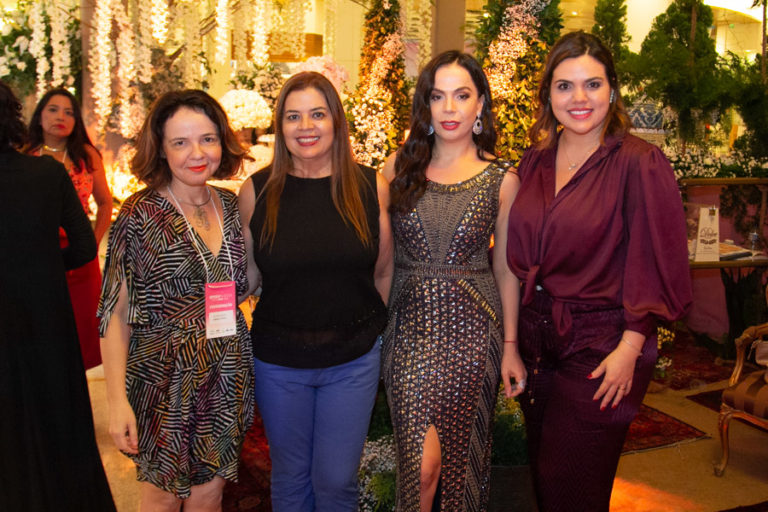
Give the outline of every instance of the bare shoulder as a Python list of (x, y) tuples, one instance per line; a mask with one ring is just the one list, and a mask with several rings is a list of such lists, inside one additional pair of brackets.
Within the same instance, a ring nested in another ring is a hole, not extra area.
[(383, 167), (381, 173), (387, 182), (391, 182), (394, 178), (396, 173), (395, 170), (395, 163), (397, 156), (397, 151), (389, 155), (386, 159)]

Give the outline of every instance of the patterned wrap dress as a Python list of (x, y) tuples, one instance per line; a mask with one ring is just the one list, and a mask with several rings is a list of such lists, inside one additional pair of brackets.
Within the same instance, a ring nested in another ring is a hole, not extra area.
[[(204, 316), (204, 294), (206, 271), (181, 213), (155, 190), (143, 189), (125, 200), (110, 234), (99, 313), (101, 335), (105, 332), (117, 300), (121, 284), (126, 282), (128, 293), (128, 323), (131, 328), (126, 377), (128, 399), (136, 415), (140, 454), (131, 457), (137, 465), (138, 480), (148, 482), (181, 498), (189, 498), (191, 486), (205, 483), (217, 475), (236, 482), (240, 447), (253, 416), (252, 348), (247, 327), (241, 312), (237, 310), (237, 335), (212, 339), (206, 339)], [(205, 256), (210, 274), (209, 282), (235, 280), (237, 294), (241, 295), (247, 288), (245, 249), (235, 195), (227, 190), (215, 188), (223, 206), (224, 242), (216, 258), (196, 233), (197, 243)], [(230, 268), (228, 249), (231, 253), (234, 276)]]
[(390, 300), (390, 317), (383, 344), (383, 372), (394, 429), (397, 458), (397, 511), (419, 510), (421, 461), (424, 438), (430, 425), (435, 425), (442, 451), (439, 498), (441, 511), (483, 511), (487, 509), (490, 473), (491, 422), (498, 390), (503, 337), (500, 299), (489, 262), (489, 247), (498, 212), (500, 184), (512, 165), (508, 161), (494, 161), (477, 175), (461, 183), (448, 185), (428, 181), (425, 193), (410, 212), (392, 214), (392, 222), (396, 249), (394, 278)]

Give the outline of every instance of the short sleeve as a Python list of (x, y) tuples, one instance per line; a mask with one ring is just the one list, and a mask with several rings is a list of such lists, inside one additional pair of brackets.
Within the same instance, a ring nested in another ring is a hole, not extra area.
[(102, 291), (97, 312), (100, 336), (104, 337), (112, 314), (116, 305), (122, 284), (126, 283), (128, 294), (128, 316), (127, 321), (128, 325), (145, 324), (149, 323), (141, 292), (143, 288), (137, 277), (138, 273), (136, 267), (140, 260), (140, 242), (136, 227), (139, 221), (134, 195), (124, 203), (110, 231), (102, 285)]
[(628, 238), (627, 252), (623, 280), (623, 302), (627, 329), (639, 332), (648, 337), (655, 331), (657, 319), (678, 320), (686, 314), (692, 302), (692, 293), (688, 257), (685, 218), (681, 199), (671, 166), (660, 150), (654, 146), (647, 145), (647, 149), (631, 159), (632, 168), (628, 169), (627, 186), (625, 190), (625, 227)]

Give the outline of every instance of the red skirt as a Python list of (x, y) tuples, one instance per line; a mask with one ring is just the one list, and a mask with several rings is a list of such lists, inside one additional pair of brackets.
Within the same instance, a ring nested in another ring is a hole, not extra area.
[(98, 328), (98, 320), (96, 314), (100, 295), (101, 279), (98, 256), (91, 261), (81, 267), (66, 272), (66, 276), (80, 344), (83, 363), (86, 370), (101, 364), (100, 344)]

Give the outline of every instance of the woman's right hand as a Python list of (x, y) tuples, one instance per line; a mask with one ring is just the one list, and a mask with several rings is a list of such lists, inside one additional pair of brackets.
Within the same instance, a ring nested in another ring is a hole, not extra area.
[(135, 415), (127, 399), (117, 404), (110, 404), (109, 421), (109, 433), (113, 439), (118, 449), (129, 454), (138, 454), (138, 444), (137, 427)]

